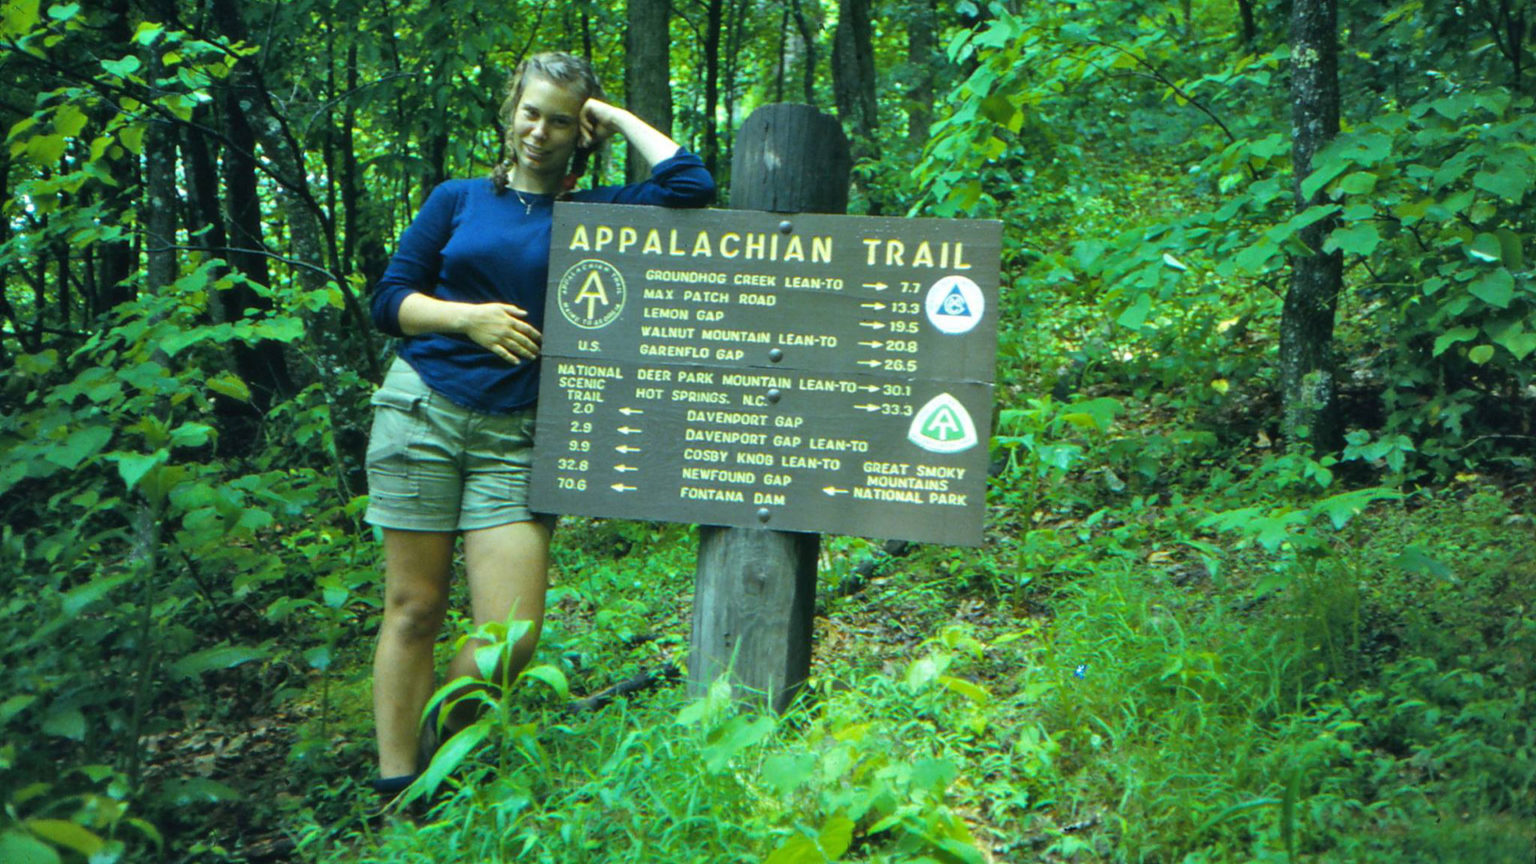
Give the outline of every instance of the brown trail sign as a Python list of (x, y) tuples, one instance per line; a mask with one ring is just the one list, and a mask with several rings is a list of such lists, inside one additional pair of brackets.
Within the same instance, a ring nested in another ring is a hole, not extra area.
[[(797, 212), (846, 206), (846, 147), (836, 121), (806, 106), (776, 105), (756, 111), (743, 129), (734, 169), (734, 206), (781, 212), (664, 210), (659, 208), (561, 204), (555, 211), (533, 488), (535, 510), (731, 526), (701, 529), (689, 681), (697, 693), (729, 666), (737, 683), (769, 694), (782, 710), (808, 671), (818, 538), (819, 531), (970, 545), (981, 543), (995, 348), (1000, 223), (852, 217)], [(808, 183), (782, 178), (808, 166), (840, 169), (840, 177)]]

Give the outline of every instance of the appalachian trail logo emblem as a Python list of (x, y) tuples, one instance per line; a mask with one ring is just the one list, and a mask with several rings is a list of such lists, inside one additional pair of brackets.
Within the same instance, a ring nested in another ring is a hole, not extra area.
[(908, 440), (924, 450), (937, 453), (957, 453), (968, 449), (979, 443), (974, 422), (965, 408), (956, 398), (946, 392), (933, 398), (916, 413), (909, 428)]
[(558, 282), (557, 303), (564, 318), (576, 327), (584, 329), (601, 329), (618, 318), (624, 309), (627, 297), (625, 282), (620, 271), (608, 262), (597, 259), (584, 259), (569, 267)]
[(981, 321), (985, 308), (985, 297), (978, 285), (966, 276), (952, 275), (938, 280), (928, 290), (925, 300), (925, 310), (930, 323), (942, 333), (954, 335), (966, 333), (975, 328)]

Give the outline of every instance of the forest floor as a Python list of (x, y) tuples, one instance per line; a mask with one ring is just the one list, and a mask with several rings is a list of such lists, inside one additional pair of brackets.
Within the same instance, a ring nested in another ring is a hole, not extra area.
[(824, 538), (812, 677), (802, 704), (781, 721), (754, 720), (716, 699), (690, 703), (676, 677), (594, 711), (568, 711), (569, 702), (640, 675), (675, 668), (686, 654), (695, 533), (686, 527), (566, 518), (558, 535), (552, 610), (538, 661), (560, 669), (570, 697), (532, 681), (510, 698), (484, 745), (444, 781), (430, 820), (375, 831), (369, 822), (372, 746), (368, 705), (368, 609), (326, 676), (241, 666), (213, 687), (222, 711), (148, 741), (149, 775), (181, 785), (183, 810), (159, 826), (183, 861), (920, 861), (1532, 861), (1536, 712), (1529, 697), (1536, 646), (1536, 560), (1529, 481), (1514, 476), (1465, 476), (1453, 485), (1371, 505), (1342, 528), (1291, 523), (1286, 543), (1264, 548), (1261, 523), (1225, 537), (1176, 493), (1129, 497), (1113, 506), (1065, 505), (1064, 486), (1103, 482), (1063, 476), (1044, 498), (994, 488), (987, 543), (980, 551), (916, 545), (896, 550), (859, 538)]

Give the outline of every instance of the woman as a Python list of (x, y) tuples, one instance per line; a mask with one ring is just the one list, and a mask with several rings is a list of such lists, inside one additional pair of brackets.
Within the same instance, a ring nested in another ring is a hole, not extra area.
[[(712, 200), (714, 183), (698, 158), (629, 112), (606, 103), (589, 63), (566, 53), (536, 54), (519, 65), (501, 112), (509, 158), (488, 178), (445, 182), (435, 189), (405, 233), (371, 300), (375, 326), (405, 339), (374, 401), (375, 415), (368, 451), (370, 502), (366, 518), (383, 531), (386, 579), (384, 611), (374, 663), (374, 696), (380, 775), (374, 786), (386, 797), (400, 792), (426, 767), (418, 759), (418, 738), (440, 730), (418, 730), (418, 719), (434, 688), (433, 647), (444, 621), (456, 537), (461, 536), (474, 623), (504, 620), (512, 609), (534, 625), (514, 647), (506, 680), (516, 675), (532, 654), (543, 620), (551, 519), (528, 510), (528, 483), (553, 203), (557, 196), (579, 201), (700, 207)], [(644, 183), (568, 193), (591, 151), (616, 133), (627, 138), (631, 156), (654, 166)], [(470, 644), (451, 661), (449, 679), (477, 675)], [(450, 734), (473, 718), (449, 715), (442, 730)]]

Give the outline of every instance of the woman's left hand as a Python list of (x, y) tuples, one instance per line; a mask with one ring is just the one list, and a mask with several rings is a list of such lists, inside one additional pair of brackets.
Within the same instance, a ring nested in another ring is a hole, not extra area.
[(588, 99), (583, 105), (580, 116), (580, 145), (587, 148), (595, 148), (619, 132), (627, 111), (604, 101), (597, 99)]

